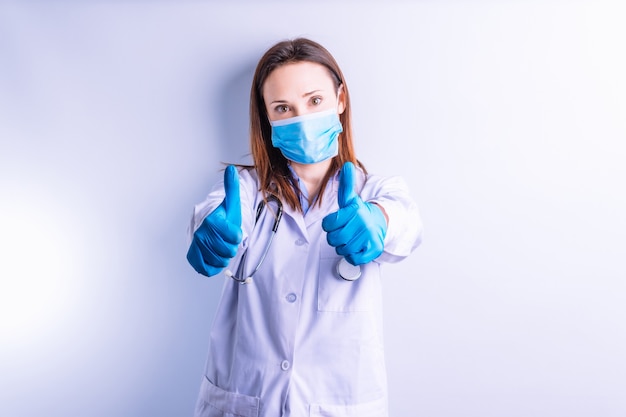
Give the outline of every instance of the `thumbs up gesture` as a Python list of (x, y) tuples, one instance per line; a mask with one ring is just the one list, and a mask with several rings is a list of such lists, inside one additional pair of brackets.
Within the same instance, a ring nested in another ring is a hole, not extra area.
[(193, 239), (187, 254), (188, 261), (198, 273), (208, 276), (215, 275), (228, 265), (229, 260), (236, 255), (238, 246), (242, 239), (240, 191), (238, 173), (234, 166), (230, 165), (226, 168), (224, 175), (225, 198), (218, 207), (207, 216), (194, 234)]
[(380, 208), (375, 204), (363, 202), (355, 190), (355, 166), (350, 162), (346, 162), (340, 171), (339, 181), (338, 200), (339, 210), (326, 216), (322, 222), (322, 227), (327, 233), (327, 240), (330, 245), (336, 248), (336, 253), (344, 257), (351, 265), (358, 265), (367, 263), (375, 259), (382, 253), (384, 246), (383, 244), (387, 229), (387, 224), (385, 216)]

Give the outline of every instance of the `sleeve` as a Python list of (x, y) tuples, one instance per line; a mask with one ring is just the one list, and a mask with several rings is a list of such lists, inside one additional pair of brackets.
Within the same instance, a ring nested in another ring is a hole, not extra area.
[(385, 211), (388, 218), (388, 224), (386, 236), (384, 242), (384, 251), (377, 260), (381, 262), (397, 262), (405, 258), (419, 246), (422, 240), (423, 226), (417, 203), (412, 198), (406, 182), (400, 176), (386, 177), (388, 178), (369, 176), (361, 194), (363, 199), (369, 202), (379, 204)]

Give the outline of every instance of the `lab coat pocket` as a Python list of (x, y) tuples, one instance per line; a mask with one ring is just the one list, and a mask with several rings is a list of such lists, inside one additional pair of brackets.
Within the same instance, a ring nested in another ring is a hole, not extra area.
[(226, 391), (213, 384), (209, 379), (205, 377), (201, 385), (200, 394), (196, 408), (195, 417), (259, 417), (260, 398), (259, 398)]
[(379, 263), (371, 262), (361, 266), (361, 277), (354, 281), (347, 281), (341, 278), (337, 270), (337, 265), (341, 258), (336, 253), (334, 248), (322, 243), (320, 254), (320, 266), (318, 280), (318, 311), (333, 312), (356, 312), (371, 311), (380, 296)]
[(309, 417), (388, 417), (387, 402), (385, 397), (373, 401), (352, 405), (330, 405), (314, 404), (309, 407)]

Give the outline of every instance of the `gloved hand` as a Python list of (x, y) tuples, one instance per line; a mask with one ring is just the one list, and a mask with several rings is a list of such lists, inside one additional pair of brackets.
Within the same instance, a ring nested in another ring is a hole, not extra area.
[(355, 167), (351, 162), (347, 162), (341, 169), (339, 180), (338, 200), (339, 210), (326, 216), (322, 222), (322, 227), (327, 233), (327, 240), (330, 245), (336, 248), (336, 253), (344, 257), (351, 265), (358, 265), (367, 263), (375, 259), (382, 253), (384, 246), (383, 244), (387, 229), (386, 219), (382, 211), (377, 205), (362, 201), (355, 190)]
[(236, 254), (238, 246), (242, 239), (240, 193), (238, 172), (234, 166), (229, 165), (224, 172), (225, 197), (221, 204), (205, 218), (199, 228), (195, 231), (192, 242), (187, 254), (187, 260), (198, 273), (208, 276), (213, 276), (220, 272)]

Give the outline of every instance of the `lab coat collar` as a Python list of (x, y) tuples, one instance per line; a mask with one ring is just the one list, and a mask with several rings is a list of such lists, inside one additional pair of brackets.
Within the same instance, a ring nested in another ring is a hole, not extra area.
[[(327, 215), (338, 210), (338, 205), (337, 201), (339, 181), (339, 170), (329, 180), (329, 182), (325, 188), (323, 196), (323, 202), (321, 206), (314, 202), (305, 216), (299, 211), (295, 210), (287, 204), (284, 205), (283, 214), (289, 216), (298, 227), (303, 237), (309, 240), (308, 236), (307, 227), (316, 222), (320, 221)], [(356, 188), (360, 193), (365, 181), (365, 175), (361, 169), (357, 168)]]

